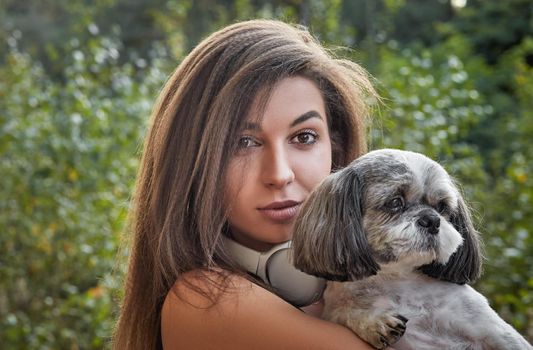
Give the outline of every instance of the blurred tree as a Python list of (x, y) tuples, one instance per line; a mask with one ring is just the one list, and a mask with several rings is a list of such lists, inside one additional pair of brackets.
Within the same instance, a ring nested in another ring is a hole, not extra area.
[(455, 21), (454, 26), (460, 33), (469, 38), (475, 50), (485, 58), (489, 64), (493, 64), (497, 62), (499, 57), (507, 50), (519, 44), (527, 36), (533, 35), (533, 4), (528, 0), (509, 0), (505, 1), (491, 0), (468, 0), (465, 7)]
[[(157, 52), (158, 46), (166, 40), (167, 32), (158, 19), (161, 12), (175, 17), (175, 22), (180, 25), (173, 30), (182, 29), (184, 10), (189, 4), (181, 2), (179, 6), (172, 6), (173, 2), (158, 0), (101, 0), (93, 2), (63, 0), (59, 1), (30, 0), (26, 1), (7, 0), (0, 4), (0, 38), (5, 42), (16, 39), (21, 51), (28, 53), (32, 58), (41, 63), (48, 76), (55, 80), (65, 80), (64, 68), (69, 64), (70, 47), (73, 45), (82, 47), (88, 44), (95, 35), (106, 37), (115, 37), (121, 44), (116, 48), (119, 52), (117, 63), (122, 64), (138, 60), (146, 61), (143, 67), (150, 63), (151, 58), (161, 56)], [(0, 57), (6, 57), (9, 47), (0, 47)]]
[[(470, 140), (478, 145), (484, 159), (483, 163), (486, 169), (494, 179), (505, 175), (508, 161), (512, 158), (516, 149), (515, 145), (518, 138), (518, 128), (513, 127), (515, 119), (528, 110), (517, 100), (519, 92), (512, 79), (514, 68), (504, 58), (507, 52), (511, 51), (529, 37), (533, 36), (533, 7), (530, 0), (512, 0), (504, 2), (493, 0), (480, 1), (476, 0), (469, 0), (466, 5), (449, 25), (441, 27), (444, 32), (460, 40), (468, 40), (470, 55), (477, 57), (471, 68), (476, 71), (472, 76), (480, 92), (487, 97), (494, 109), (493, 115), (483, 119), (479, 125), (470, 132)], [(523, 55), (522, 60), (526, 65), (533, 66), (533, 60), (531, 54), (525, 51), (520, 51)]]
[(486, 229), (490, 234), (487, 246), (488, 256), (486, 274), (497, 278), (486, 279), (482, 287), (491, 298), (494, 305), (504, 316), (513, 321), (514, 325), (525, 332), (529, 339), (533, 339), (533, 279), (531, 272), (533, 268), (533, 177), (533, 148), (531, 142), (533, 135), (533, 68), (527, 58), (533, 54), (533, 37), (526, 37), (516, 46), (500, 57), (498, 63), (508, 75), (508, 85), (513, 93), (509, 94), (516, 105), (508, 111), (502, 111), (503, 128), (495, 132), (491, 137), (496, 138), (504, 137), (506, 141), (506, 158), (502, 157), (499, 166), (504, 171), (491, 178), (490, 189), (486, 195), (486, 204), (485, 215)]
[(437, 43), (442, 39), (442, 35), (437, 29), (438, 24), (442, 22), (448, 22), (454, 18), (455, 12), (449, 0), (438, 0), (428, 1), (422, 0), (356, 0), (342, 2), (342, 12), (341, 19), (343, 24), (355, 27), (355, 43), (361, 43), (367, 41), (373, 41), (381, 43), (392, 39), (404, 45), (417, 42), (427, 46)]
[(65, 71), (66, 83), (52, 81), (40, 64), (13, 46), (6, 59), (6, 65), (0, 67), (0, 171), (2, 178), (0, 209), (0, 250), (5, 253), (0, 255), (0, 337), (3, 349), (53, 349), (102, 348), (111, 331), (115, 306), (110, 289), (116, 277), (112, 275), (120, 235), (137, 162), (136, 155), (151, 105), (165, 77), (155, 63), (143, 70), (142, 83), (134, 80), (135, 70), (132, 64), (117, 66), (119, 42), (114, 38), (98, 37), (91, 40), (83, 47), (73, 44), (65, 50), (70, 53)]

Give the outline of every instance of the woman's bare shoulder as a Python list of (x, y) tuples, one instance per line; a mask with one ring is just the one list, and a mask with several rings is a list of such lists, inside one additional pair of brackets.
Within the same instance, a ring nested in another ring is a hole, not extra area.
[(172, 288), (167, 295), (165, 302), (182, 302), (202, 309), (215, 306), (210, 298), (206, 293), (216, 296), (215, 292), (219, 289), (222, 291), (224, 287), (229, 293), (221, 293), (220, 297), (226, 297), (230, 296), (231, 292), (235, 292), (239, 295), (252, 289), (253, 283), (242, 277), (220, 269), (211, 271), (199, 270), (190, 271), (184, 274), (177, 280)]
[[(192, 348), (205, 349), (324, 349), (371, 349), (368, 345), (353, 335), (351, 331), (341, 326), (307, 315), (268, 291), (240, 276), (226, 275), (220, 273), (190, 272), (176, 283), (167, 296), (162, 309), (161, 328), (164, 349)], [(219, 296), (215, 303), (190, 285), (202, 288), (209, 287), (206, 277), (219, 282), (227, 278), (228, 289)]]

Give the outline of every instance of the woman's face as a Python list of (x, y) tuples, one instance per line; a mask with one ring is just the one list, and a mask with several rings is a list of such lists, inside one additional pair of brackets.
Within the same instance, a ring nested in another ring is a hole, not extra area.
[(225, 193), (230, 210), (228, 220), (235, 240), (251, 248), (262, 251), (269, 249), (273, 245), (289, 240), (293, 223), (300, 206), (315, 186), (331, 172), (331, 144), (326, 117), (324, 101), (320, 91), (313, 81), (303, 77), (290, 77), (282, 80), (276, 85), (264, 111), (263, 118), (258, 118), (257, 101), (253, 105), (244, 130), (238, 140), (238, 150), (230, 162), (226, 182)]

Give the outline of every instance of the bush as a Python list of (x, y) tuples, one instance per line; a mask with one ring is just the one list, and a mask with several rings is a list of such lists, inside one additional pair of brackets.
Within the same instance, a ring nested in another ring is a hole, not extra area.
[(137, 156), (152, 104), (165, 77), (155, 62), (150, 69), (129, 64), (117, 66), (121, 43), (111, 38), (94, 38), (83, 48), (75, 41), (70, 43), (70, 64), (64, 69), (64, 82), (53, 81), (38, 63), (12, 46), (5, 65), (0, 68), (0, 145), (2, 184), (0, 191), (0, 225), (3, 231), (0, 239), (0, 306), (0, 337), (4, 349), (30, 348), (39, 349), (101, 349), (112, 330), (117, 303), (112, 297), (112, 289), (119, 274), (113, 275), (120, 232), (128, 209), (128, 199), (132, 186), (138, 161)]

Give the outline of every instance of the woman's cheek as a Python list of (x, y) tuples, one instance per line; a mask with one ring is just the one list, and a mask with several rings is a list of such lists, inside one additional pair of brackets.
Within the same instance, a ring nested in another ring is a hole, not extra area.
[(316, 146), (306, 157), (302, 157), (303, 174), (307, 177), (307, 183), (313, 188), (331, 173), (332, 162), (331, 147), (329, 140), (327, 142), (323, 142)]

